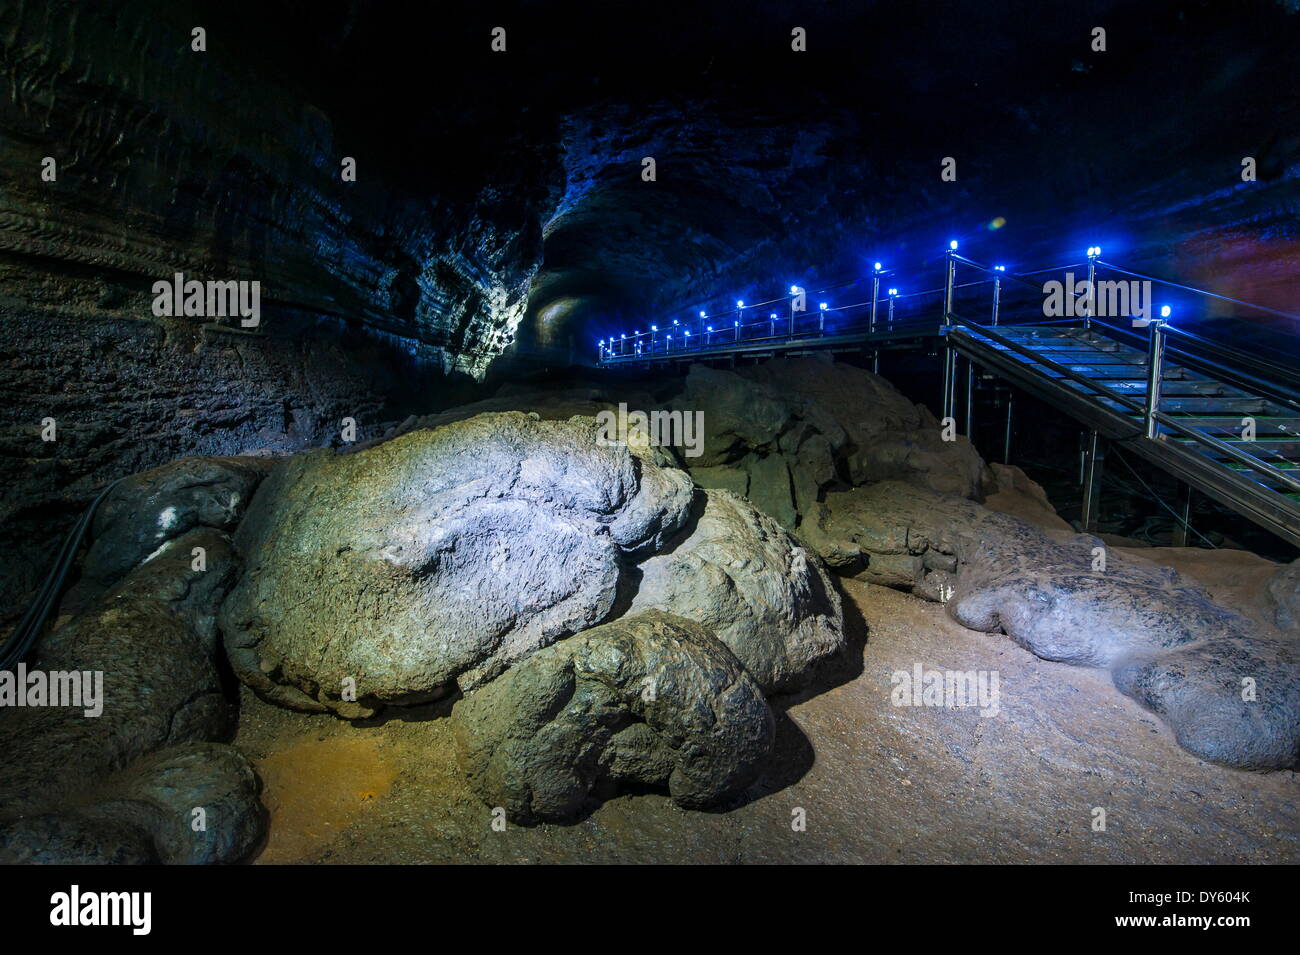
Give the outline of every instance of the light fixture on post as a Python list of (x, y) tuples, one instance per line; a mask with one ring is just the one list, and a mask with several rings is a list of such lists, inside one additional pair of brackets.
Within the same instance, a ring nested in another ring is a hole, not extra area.
[(946, 262), (946, 274), (942, 324), (944, 333), (943, 338), (944, 355), (942, 412), (944, 417), (951, 419), (954, 415), (954, 408), (956, 385), (956, 356), (946, 332), (952, 328), (955, 289), (956, 250), (959, 243), (954, 239), (949, 242), (948, 250), (945, 254)]
[(1147, 391), (1145, 405), (1145, 430), (1147, 438), (1152, 439), (1158, 437), (1159, 430), (1157, 418), (1161, 395), (1165, 345), (1165, 325), (1171, 310), (1169, 306), (1163, 306), (1160, 311), (1161, 317), (1149, 320), (1148, 363)]
[(1087, 299), (1084, 316), (1084, 329), (1090, 329), (1091, 321), (1095, 316), (1096, 296), (1096, 282), (1097, 262), (1102, 249), (1098, 246), (1092, 246), (1087, 250), (1088, 262), (1088, 284)]

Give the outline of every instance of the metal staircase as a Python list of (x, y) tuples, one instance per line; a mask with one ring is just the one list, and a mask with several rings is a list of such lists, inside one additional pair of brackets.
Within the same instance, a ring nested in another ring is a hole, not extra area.
[[(1100, 470), (1109, 444), (1135, 452), (1184, 483), (1182, 501), (1164, 504), (1180, 516), (1176, 543), (1186, 542), (1192, 487), (1300, 547), (1300, 368), (1267, 359), (1172, 326), (1168, 307), (1157, 317), (1148, 293), (1144, 309), (1109, 309), (1101, 292), (1124, 282), (1176, 290), (1192, 314), (1226, 302), (1236, 312), (1273, 314), (1300, 325), (1300, 317), (1132, 272), (1100, 261), (1100, 249), (1090, 249), (1086, 263), (1015, 274), (959, 256), (954, 245), (947, 254), (944, 286), (902, 295), (877, 262), (868, 298), (855, 302), (854, 281), (809, 292), (795, 286), (788, 297), (698, 317), (599, 343), (602, 366), (751, 358), (826, 350), (870, 353), (876, 369), (881, 348), (942, 345), (944, 354), (943, 415), (957, 422), (959, 397), (964, 398), (965, 432), (971, 434), (977, 369), (992, 374), (1060, 409), (1086, 429), (1083, 526), (1095, 527)], [(1044, 318), (1045, 276), (1071, 290), (1066, 319)], [(978, 273), (973, 281), (958, 283), (958, 268)], [(849, 297), (850, 304), (834, 305), (820, 296)], [(1087, 270), (1086, 285), (1074, 281), (1074, 269)]]

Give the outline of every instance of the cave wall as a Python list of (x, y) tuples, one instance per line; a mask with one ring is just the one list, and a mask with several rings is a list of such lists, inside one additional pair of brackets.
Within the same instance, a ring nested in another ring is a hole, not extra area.
[[(106, 481), (187, 454), (279, 453), (338, 441), (342, 418), (355, 418), (360, 441), (412, 411), (431, 411), (471, 396), (491, 360), (510, 343), (524, 310), (558, 169), (542, 152), (501, 150), (476, 181), (418, 192), (368, 161), (365, 141), (344, 142), (308, 86), (319, 76), (286, 71), (256, 46), (278, 40), (221, 18), (216, 3), (17, 1), (0, 6), (0, 391), (6, 411), (0, 425), (0, 618), (14, 617), (77, 512)], [(235, 319), (155, 316), (151, 287), (180, 271), (187, 279), (261, 282), (261, 324), (245, 331)], [(350, 23), (323, 5), (293, 39), (300, 47), (327, 50), (344, 39)], [(357, 158), (357, 182), (345, 182), (339, 173), (343, 156)], [(206, 52), (192, 50), (192, 27), (207, 24)], [(56, 420), (56, 441), (41, 440), (43, 420)], [(54, 181), (42, 177), (45, 156), (56, 161)]]
[[(790, 6), (758, 0), (738, 16), (724, 5), (685, 4), (629, 30), (609, 4), (577, 2), (561, 16), (541, 4), (449, 5), (398, 11), (376, 0), (261, 0), (256, 9), (212, 0), (12, 0), (0, 7), (0, 388), (8, 410), (0, 423), (0, 534), (10, 540), (6, 579), (29, 579), (52, 535), (103, 481), (188, 453), (279, 452), (336, 441), (341, 417), (355, 417), (363, 440), (387, 421), (443, 408), (472, 396), (479, 383), (595, 359), (595, 340), (673, 316), (781, 295), (787, 285), (861, 275), (875, 258), (937, 285), (945, 240), (956, 235), (974, 258), (1036, 266), (1099, 241), (1116, 261), (1294, 310), (1300, 106), (1291, 79), (1300, 20), (1293, 3), (1106, 0), (1092, 5), (917, 3), (800, 10), (810, 52), (790, 53)], [(210, 319), (153, 316), (149, 286), (179, 271), (191, 278), (261, 281), (264, 319), (252, 335)], [(1112, 52), (1092, 57), (1086, 37), (1098, 21), (1110, 29)], [(489, 51), (488, 28), (509, 22), (510, 54)], [(1259, 157), (1259, 182), (1236, 179), (1241, 155)], [(958, 157), (958, 182), (940, 182), (939, 159)], [(40, 441), (43, 418), (56, 418), (60, 440)], [(355, 156), (358, 181), (342, 181), (340, 161)], [(191, 49), (193, 27), (206, 28), (206, 52)], [(656, 181), (641, 179), (643, 157), (657, 159)], [(44, 157), (57, 160), (57, 180), (41, 178)]]

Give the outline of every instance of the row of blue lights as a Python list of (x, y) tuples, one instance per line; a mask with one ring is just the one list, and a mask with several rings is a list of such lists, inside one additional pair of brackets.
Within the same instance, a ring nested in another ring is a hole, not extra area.
[[(1100, 246), (1092, 246), (1087, 249), (1087, 255), (1090, 260), (1098, 259), (1102, 251)], [(1160, 312), (1162, 318), (1169, 318), (1173, 312), (1169, 305), (1162, 305)], [(953, 239), (948, 244), (949, 250), (956, 252), (960, 246), (958, 240)], [(790, 285), (790, 296), (797, 296), (802, 291), (799, 286)], [(873, 264), (873, 272), (878, 273), (883, 271), (882, 263), (876, 260)], [(898, 289), (891, 286), (888, 290), (888, 296), (893, 298), (898, 296)], [(737, 299), (736, 304), (737, 309), (743, 311), (746, 307), (744, 301)], [(819, 302), (819, 309), (825, 312), (828, 308), (828, 302)], [(1005, 265), (997, 265), (992, 268), (999, 272), (1006, 272)], [(704, 310), (699, 310), (699, 319), (710, 318)], [(658, 329), (657, 325), (650, 325), (650, 334), (657, 333)], [(634, 339), (646, 334), (639, 331), (633, 334)], [(777, 313), (770, 313), (770, 320), (777, 320)], [(707, 326), (707, 332), (715, 333), (713, 326)], [(733, 323), (733, 327), (739, 327), (740, 322), (737, 318)], [(598, 344), (603, 347), (606, 343), (606, 339), (601, 339)], [(626, 340), (628, 336), (622, 333), (619, 340)], [(690, 330), (685, 330), (685, 337), (690, 337)], [(673, 320), (673, 326), (679, 325), (679, 320)], [(611, 337), (609, 341), (612, 346), (615, 339)], [(671, 340), (671, 333), (666, 337)]]

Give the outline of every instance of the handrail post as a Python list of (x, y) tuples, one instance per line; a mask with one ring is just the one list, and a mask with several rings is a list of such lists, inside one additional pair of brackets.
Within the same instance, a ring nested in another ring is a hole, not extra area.
[[(955, 407), (955, 354), (950, 343), (949, 334), (944, 334), (944, 352), (942, 409), (944, 418), (952, 418)], [(953, 251), (949, 249), (946, 253), (946, 274), (943, 323), (945, 333), (951, 330), (951, 319), (953, 308), (956, 263)]]
[(1000, 305), (1000, 297), (1001, 283), (1000, 276), (995, 276), (993, 282), (993, 296), (991, 323), (995, 328), (998, 324)]
[(1152, 318), (1149, 325), (1147, 392), (1145, 407), (1145, 423), (1146, 437), (1154, 439), (1158, 433), (1158, 423), (1156, 417), (1159, 407), (1163, 370), (1165, 343), (1164, 318)]
[(879, 286), (879, 274), (873, 275), (872, 296), (869, 323), (869, 333), (874, 335), (876, 328), (877, 306)]
[(950, 324), (950, 316), (953, 310), (954, 300), (955, 272), (956, 264), (954, 252), (950, 249), (946, 254), (946, 278), (944, 304), (944, 325)]
[(1086, 311), (1084, 317), (1084, 330), (1090, 330), (1092, 320), (1095, 315), (1095, 308), (1097, 299), (1096, 288), (1097, 258), (1098, 260), (1099, 249), (1090, 248), (1088, 256), (1088, 298)]

